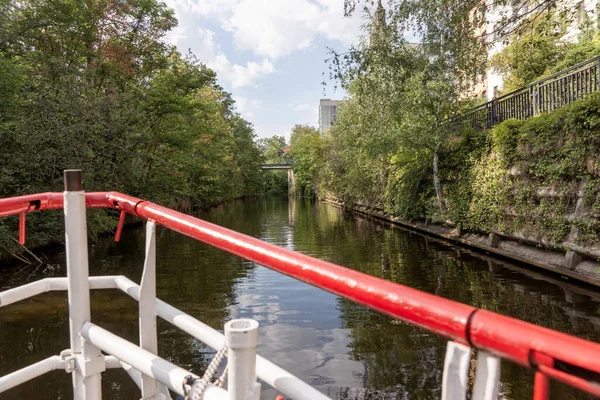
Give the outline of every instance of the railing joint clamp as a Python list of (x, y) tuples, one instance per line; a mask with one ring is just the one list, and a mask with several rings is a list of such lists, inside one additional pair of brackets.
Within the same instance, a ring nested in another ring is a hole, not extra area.
[(62, 361), (62, 363), (66, 373), (71, 373), (75, 371), (76, 369), (76, 361), (77, 355), (73, 355), (70, 349), (66, 349), (68, 350), (64, 350), (60, 353), (60, 357)]
[(106, 365), (105, 360), (103, 356), (97, 357), (90, 360), (84, 360), (81, 355), (76, 358), (77, 368), (80, 370), (83, 377), (87, 377), (99, 374), (106, 370)]

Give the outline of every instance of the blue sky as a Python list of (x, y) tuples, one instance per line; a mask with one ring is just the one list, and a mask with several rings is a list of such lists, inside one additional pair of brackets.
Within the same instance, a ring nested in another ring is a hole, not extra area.
[(323, 70), (328, 78), (327, 65), (324, 60), (328, 57), (327, 46), (340, 52), (344, 51), (360, 37), (363, 20), (361, 16), (343, 18), (343, 0), (166, 0), (167, 5), (174, 9), (180, 25), (167, 38), (184, 54), (190, 49), (200, 60), (216, 71), (220, 84), (233, 95), (242, 116), (254, 124), (257, 135), (261, 138), (284, 134), (288, 139), (291, 128), (297, 123), (306, 123), (317, 126), (319, 99), (325, 97), (334, 99), (343, 98), (346, 94), (340, 90), (334, 91), (332, 82), (325, 88), (321, 85)]

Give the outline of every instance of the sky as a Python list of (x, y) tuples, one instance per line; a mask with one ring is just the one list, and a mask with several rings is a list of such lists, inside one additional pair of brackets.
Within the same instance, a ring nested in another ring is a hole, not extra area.
[[(291, 128), (296, 124), (318, 125), (318, 105), (321, 98), (342, 99), (346, 94), (340, 89), (334, 90), (334, 82), (329, 81), (328, 58), (328, 47), (343, 53), (353, 44), (358, 42), (364, 20), (360, 14), (346, 19), (343, 14), (343, 0), (165, 0), (168, 6), (174, 9), (179, 23), (178, 27), (169, 33), (167, 40), (176, 46), (181, 53), (186, 53), (190, 50), (204, 63), (216, 72), (219, 84), (232, 94), (240, 114), (254, 125), (258, 137), (282, 135), (289, 139)], [(322, 86), (323, 74), (329, 82), (327, 86)]]

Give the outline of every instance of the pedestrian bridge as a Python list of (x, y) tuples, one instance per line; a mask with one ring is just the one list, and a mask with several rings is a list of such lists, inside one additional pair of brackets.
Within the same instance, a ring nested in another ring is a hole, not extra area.
[(292, 169), (292, 164), (261, 164), (260, 167), (261, 169), (266, 170), (288, 170)]

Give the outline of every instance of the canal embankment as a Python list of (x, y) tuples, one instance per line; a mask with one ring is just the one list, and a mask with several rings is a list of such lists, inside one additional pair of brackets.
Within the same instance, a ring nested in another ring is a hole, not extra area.
[(600, 286), (600, 119), (600, 96), (593, 94), (553, 111), (522, 120), (508, 119), (488, 129), (468, 124), (442, 125), (438, 145), (406, 143), (404, 125), (393, 127), (394, 131), (382, 147), (376, 134), (348, 142), (349, 128), (339, 122), (330, 136), (321, 138), (310, 148), (295, 148), (294, 168), (299, 192), (306, 193), (308, 188), (320, 198), (340, 203), (349, 208), (505, 257), (509, 257), (572, 278)]
[(371, 207), (357, 203), (347, 205), (335, 198), (328, 197), (321, 200), (354, 212), (369, 216), (455, 243), (467, 246), (489, 253), (521, 262), (566, 277), (600, 287), (600, 248), (579, 246), (571, 243), (559, 243), (543, 242), (531, 237), (504, 234), (496, 232), (463, 232), (448, 220), (445, 225), (439, 224), (433, 224), (426, 220), (413, 221), (392, 215), (377, 207)]

